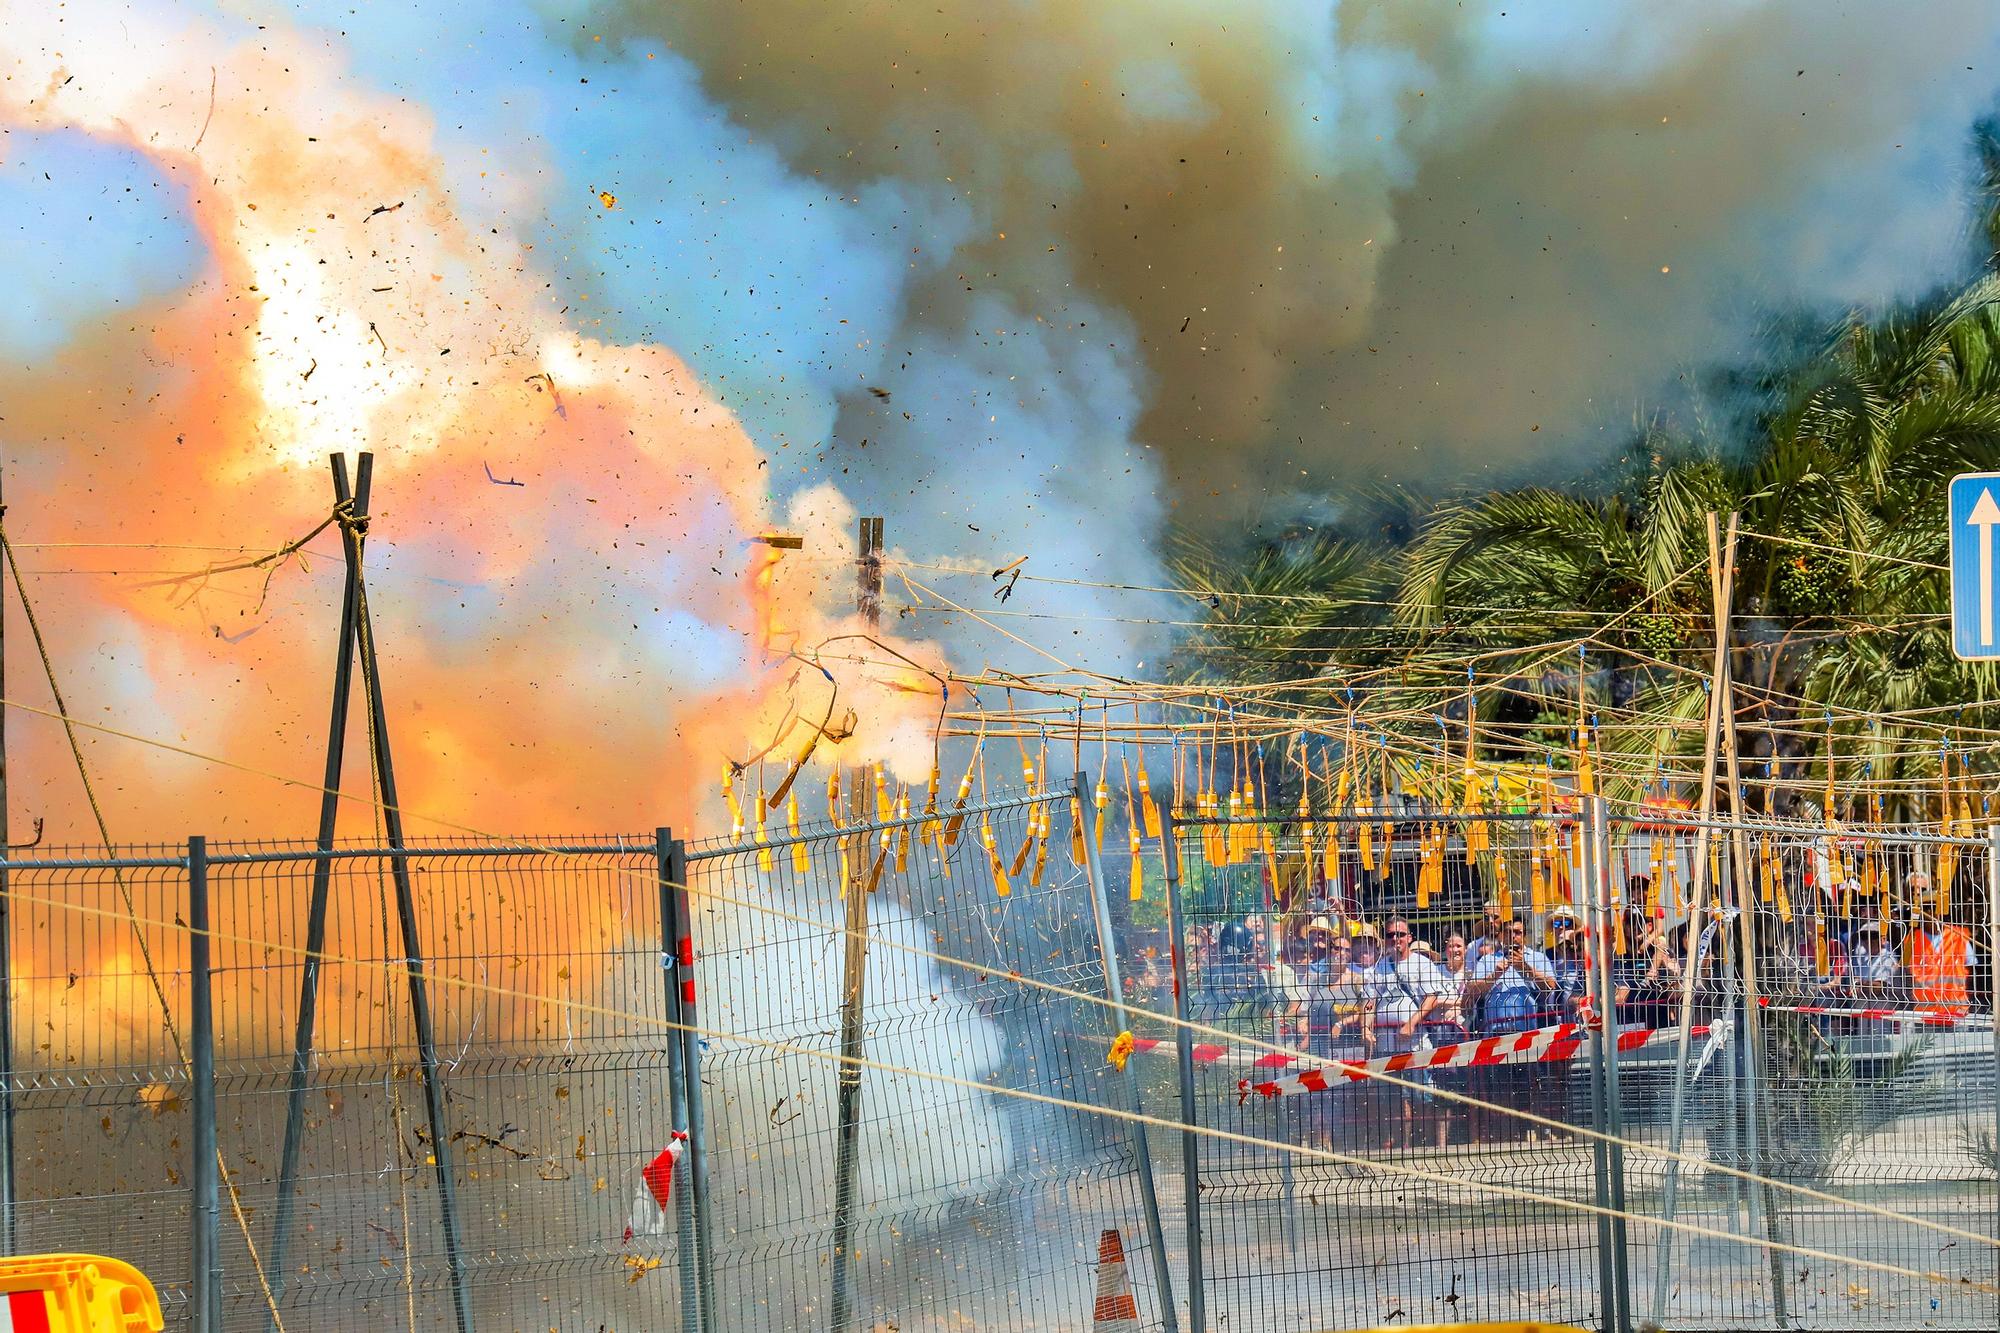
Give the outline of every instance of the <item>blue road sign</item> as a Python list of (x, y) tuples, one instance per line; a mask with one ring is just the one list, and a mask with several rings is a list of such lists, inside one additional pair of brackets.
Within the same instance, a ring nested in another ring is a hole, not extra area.
[(2000, 526), (2000, 473), (1964, 473), (1952, 479), (1949, 489), (1951, 590), (1953, 645), (1957, 657), (1968, 660), (2000, 660), (2000, 562), (2000, 541), (1996, 541), (1995, 528)]

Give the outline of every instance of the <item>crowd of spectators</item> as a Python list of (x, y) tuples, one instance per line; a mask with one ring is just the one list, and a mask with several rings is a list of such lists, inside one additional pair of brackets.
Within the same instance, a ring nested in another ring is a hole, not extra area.
[[(1531, 927), (1494, 900), (1470, 930), (1436, 922), (1427, 938), (1400, 914), (1377, 925), (1334, 912), (1287, 918), (1251, 915), (1196, 930), (1192, 945), (1190, 1018), (1291, 1047), (1320, 1061), (1357, 1061), (1567, 1023), (1594, 1022), (1588, 939), (1573, 910), (1559, 906)], [(1888, 940), (1878, 919), (1842, 923), (1761, 913), (1755, 918), (1762, 983), (1772, 1002), (1870, 1008), (1964, 1008), (1978, 955), (1968, 932), (1920, 913)], [(1308, 1140), (1344, 1150), (1563, 1139), (1561, 1130), (1371, 1080), (1300, 1112)], [(1609, 963), (1615, 1025), (1670, 1029), (1680, 1021), (1690, 949), (1688, 926), (1634, 911), (1625, 918)], [(1428, 1071), (1410, 1081), (1560, 1121), (1567, 1119), (1565, 1065), (1525, 1062)], [(1704, 986), (1725, 967), (1711, 930), (1695, 942)], [(1913, 903), (1929, 902), (1927, 878), (1917, 873), (1908, 884)], [(1627, 903), (1650, 901), (1644, 876), (1627, 885)], [(1847, 1031), (1867, 1030), (1870, 1018), (1839, 1019)]]

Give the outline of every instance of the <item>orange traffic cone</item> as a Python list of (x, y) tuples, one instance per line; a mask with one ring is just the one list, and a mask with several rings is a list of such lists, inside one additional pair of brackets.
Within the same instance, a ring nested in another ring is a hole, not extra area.
[(1120, 1233), (1113, 1228), (1101, 1232), (1096, 1296), (1092, 1327), (1093, 1333), (1138, 1333), (1139, 1325), (1136, 1302), (1127, 1269)]

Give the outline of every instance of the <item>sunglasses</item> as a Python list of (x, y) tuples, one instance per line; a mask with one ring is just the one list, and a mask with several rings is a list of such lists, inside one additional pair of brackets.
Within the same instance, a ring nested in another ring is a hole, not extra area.
[(1394, 939), (1399, 938), (1410, 938), (1411, 932), (1405, 931), (1399, 931), (1391, 930), (1386, 933), (1388, 938)]

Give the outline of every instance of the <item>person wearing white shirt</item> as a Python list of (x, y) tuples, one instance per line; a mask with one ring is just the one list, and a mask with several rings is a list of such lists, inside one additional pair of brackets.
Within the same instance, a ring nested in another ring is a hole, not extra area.
[[(1444, 999), (1450, 982), (1440, 967), (1429, 958), (1412, 950), (1413, 932), (1409, 921), (1392, 917), (1384, 929), (1385, 951), (1370, 975), (1374, 984), (1376, 1053), (1379, 1057), (1409, 1051), (1417, 1046), (1425, 1020)], [(1400, 1105), (1399, 1115), (1401, 1147), (1409, 1148), (1418, 1094), (1415, 1090), (1390, 1088), (1398, 1096), (1383, 1098), (1385, 1108)], [(1419, 1083), (1422, 1076), (1405, 1072), (1401, 1077)]]

